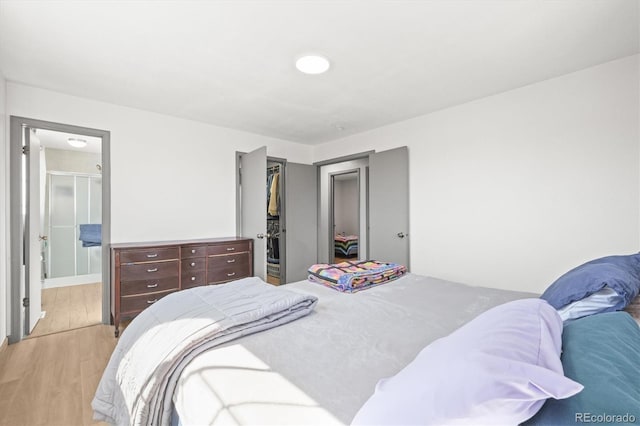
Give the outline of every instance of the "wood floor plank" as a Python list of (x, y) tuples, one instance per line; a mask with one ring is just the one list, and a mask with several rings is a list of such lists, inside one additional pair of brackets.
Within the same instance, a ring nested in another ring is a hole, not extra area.
[(102, 283), (97, 283), (53, 288), (43, 290), (43, 310), (47, 312), (45, 317), (39, 320), (30, 337), (35, 337), (68, 330), (84, 327), (101, 323), (102, 301)]
[[(0, 425), (19, 425), (36, 426), (63, 425), (68, 426), (104, 424), (93, 421), (93, 414), (90, 404), (99, 381), (117, 341), (114, 337), (112, 327), (104, 325), (92, 325), (101, 323), (101, 283), (47, 289), (43, 291), (43, 310), (47, 311), (45, 319), (39, 321), (31, 337), (9, 346), (0, 352)], [(79, 328), (68, 331), (71, 326)]]
[(0, 425), (62, 425), (69, 426), (103, 424), (94, 421), (90, 404), (101, 376), (117, 341), (113, 335), (113, 328), (104, 324), (25, 340), (9, 346), (0, 358)]

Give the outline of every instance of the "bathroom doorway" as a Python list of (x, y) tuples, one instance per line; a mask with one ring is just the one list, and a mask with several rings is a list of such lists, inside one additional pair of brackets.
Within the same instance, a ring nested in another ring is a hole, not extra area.
[(330, 238), (331, 256), (330, 263), (338, 263), (358, 260), (359, 256), (360, 216), (360, 169), (330, 173), (330, 196), (330, 228), (333, 232)]
[(11, 181), (11, 248), (13, 261), (11, 267), (11, 299), (12, 307), (10, 344), (26, 337), (35, 337), (74, 329), (109, 321), (109, 290), (108, 255), (104, 249), (109, 239), (109, 132), (11, 116), (11, 176), (21, 177)]
[(101, 245), (102, 187), (102, 167), (101, 138), (35, 128), (32, 136), (39, 139), (41, 158), (41, 246), (42, 316), (30, 334), (33, 337), (101, 323), (102, 249)]

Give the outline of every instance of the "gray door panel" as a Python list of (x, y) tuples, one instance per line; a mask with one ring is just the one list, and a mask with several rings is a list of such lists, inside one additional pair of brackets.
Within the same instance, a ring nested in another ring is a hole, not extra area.
[(266, 230), (267, 199), (266, 190), (266, 147), (262, 147), (247, 154), (243, 154), (241, 158), (241, 236), (254, 239), (254, 275), (266, 281), (266, 241), (264, 237)]
[(286, 170), (285, 196), (286, 204), (286, 247), (291, 248), (287, 250), (286, 267), (286, 277), (288, 283), (307, 279), (307, 270), (313, 264), (317, 263), (317, 170), (315, 166), (295, 163), (286, 163)]
[(369, 158), (369, 235), (370, 259), (398, 263), (409, 267), (409, 210), (408, 187), (409, 183), (408, 166), (408, 151), (407, 146), (372, 154)]

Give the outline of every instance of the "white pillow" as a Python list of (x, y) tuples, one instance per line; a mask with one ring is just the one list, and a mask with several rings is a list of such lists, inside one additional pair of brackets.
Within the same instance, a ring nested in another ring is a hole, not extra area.
[(569, 304), (557, 310), (563, 321), (565, 321), (595, 314), (602, 312), (603, 306), (607, 307), (614, 306), (623, 300), (623, 296), (619, 295), (616, 291), (606, 285), (600, 290), (582, 299)]
[(487, 311), (448, 336), (434, 342), (421, 351), (413, 361), (393, 377), (381, 380), (377, 385), (374, 394), (361, 408), (353, 420), (352, 425), (443, 425), (454, 424), (483, 425), (517, 425), (532, 417), (549, 397), (563, 399), (582, 391), (582, 385), (564, 377), (560, 360), (562, 321), (555, 309), (542, 299), (525, 299), (504, 304)]

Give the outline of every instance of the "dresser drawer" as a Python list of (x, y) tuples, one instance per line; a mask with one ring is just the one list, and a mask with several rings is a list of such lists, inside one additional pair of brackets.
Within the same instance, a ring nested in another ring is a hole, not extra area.
[(220, 270), (211, 271), (207, 274), (207, 278), (208, 284), (213, 284), (240, 279), (250, 276), (248, 269), (229, 268), (219, 269)]
[(121, 281), (120, 286), (120, 292), (121, 296), (139, 295), (141, 294), (161, 291), (174, 290), (178, 290), (179, 286), (179, 282), (177, 276), (176, 276), (145, 280), (129, 281)]
[(178, 259), (179, 255), (178, 247), (166, 247), (164, 248), (150, 248), (130, 250), (122, 250), (120, 253), (120, 264), (130, 263), (149, 262), (163, 260)]
[(121, 281), (147, 280), (151, 279), (167, 277), (177, 277), (179, 274), (179, 264), (177, 259), (172, 261), (158, 262), (138, 264), (127, 264), (121, 266)]
[(239, 241), (235, 242), (232, 242), (213, 245), (208, 245), (207, 255), (219, 255), (236, 253), (249, 251), (249, 241)]
[(186, 246), (181, 246), (181, 258), (183, 259), (195, 257), (205, 257), (207, 254), (207, 245), (190, 245)]
[(206, 284), (206, 270), (196, 271), (183, 271), (181, 277), (181, 284), (183, 289), (188, 288), (195, 286), (200, 286)]
[(181, 261), (181, 269), (183, 273), (186, 271), (197, 271), (206, 269), (206, 260), (205, 256), (200, 258), (185, 259)]
[(120, 310), (123, 314), (127, 314), (138, 313), (146, 308), (156, 302), (163, 297), (175, 291), (176, 290), (170, 290), (168, 291), (160, 292), (134, 296), (121, 297)]
[(208, 258), (207, 275), (207, 284), (215, 283), (239, 279), (241, 278), (248, 277), (250, 272), (250, 253), (242, 253), (242, 254), (226, 256), (215, 256)]
[(243, 268), (248, 270), (251, 257), (249, 253), (240, 253), (236, 254), (222, 256), (212, 256), (208, 258), (207, 262), (208, 266), (208, 270), (231, 267)]

